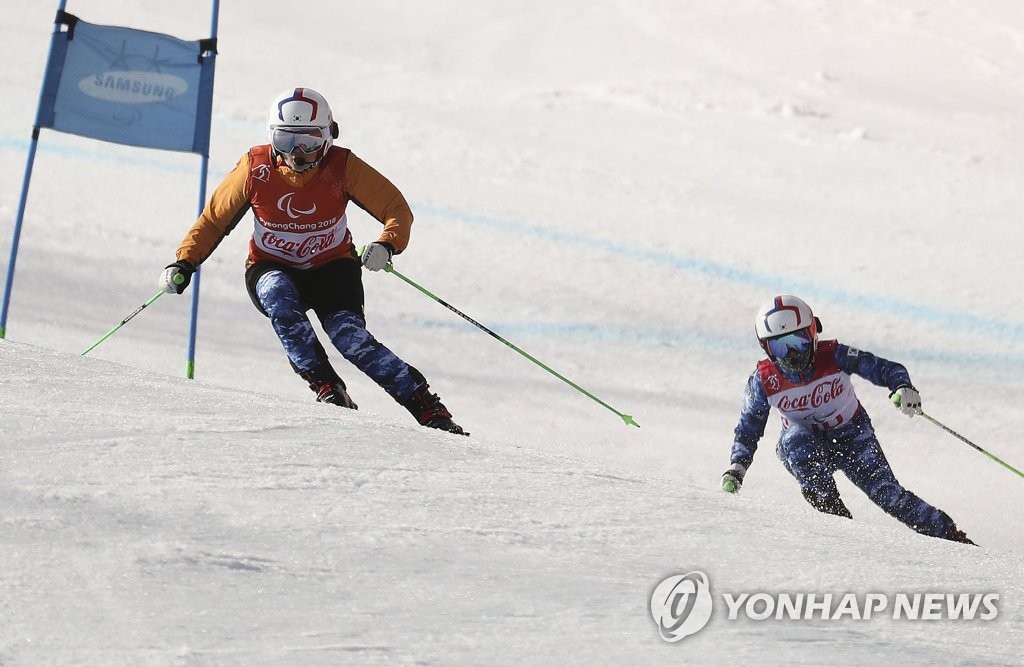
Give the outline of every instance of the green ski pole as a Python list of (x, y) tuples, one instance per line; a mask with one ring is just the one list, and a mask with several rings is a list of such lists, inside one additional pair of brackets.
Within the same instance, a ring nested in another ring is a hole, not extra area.
[[(1019, 476), (1024, 477), (1024, 473), (1010, 465), (996, 456), (971, 441), (957, 432), (922, 411), (921, 416), (932, 423), (963, 442)], [(896, 407), (900, 407), (901, 402), (898, 394), (893, 394), (891, 400)]]
[(385, 267), (385, 271), (394, 275), (451, 311), (477, 327), (537, 365), (612, 412), (618, 416), (627, 425), (635, 426), (639, 428), (639, 424), (635, 422), (632, 416), (622, 413), (559, 373), (526, 352), (440, 298), (394, 269), (393, 265), (389, 262)]
[[(115, 333), (129, 321), (162, 296), (165, 292), (161, 290), (127, 316), (118, 324), (111, 329), (88, 348), (79, 355), (83, 356), (87, 354)], [(174, 283), (181, 284), (184, 280), (184, 276), (178, 274), (174, 276)]]
[(1024, 473), (1010, 465), (994, 455), (943, 424), (922, 411), (921, 415), (926, 419), (960, 440), (993, 460), (1019, 476), (1024, 477)]

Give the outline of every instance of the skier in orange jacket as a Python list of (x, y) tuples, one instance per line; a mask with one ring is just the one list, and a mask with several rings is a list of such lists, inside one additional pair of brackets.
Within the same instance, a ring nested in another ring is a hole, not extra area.
[[(269, 143), (252, 147), (214, 191), (202, 214), (185, 236), (176, 253), (176, 261), (166, 267), (158, 283), (168, 293), (183, 293), (194, 272), (251, 208), (254, 222), (245, 275), (246, 287), (255, 306), (269, 318), (295, 371), (309, 384), (319, 401), (356, 409), (346, 387), (330, 363), (306, 313), (313, 309), (337, 350), (402, 405), (424, 426), (466, 435), (419, 372), (378, 341), (366, 330), (361, 269), (379, 271), (408, 246), (413, 215), (403, 195), (390, 181), (347, 149), (332, 144), (339, 130), (326, 99), (310, 88), (295, 88), (282, 92), (269, 107), (267, 129)], [(365, 247), (360, 255), (355, 248), (345, 212), (351, 201), (384, 224), (379, 238)]]

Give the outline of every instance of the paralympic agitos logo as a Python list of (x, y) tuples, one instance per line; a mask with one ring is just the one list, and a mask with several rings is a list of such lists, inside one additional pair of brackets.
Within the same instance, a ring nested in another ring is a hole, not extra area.
[(311, 215), (315, 213), (317, 208), (315, 203), (311, 204), (309, 209), (301, 209), (293, 206), (293, 198), (296, 193), (290, 192), (279, 198), (277, 205), (278, 209), (287, 214), (292, 219), (296, 219), (303, 215)]

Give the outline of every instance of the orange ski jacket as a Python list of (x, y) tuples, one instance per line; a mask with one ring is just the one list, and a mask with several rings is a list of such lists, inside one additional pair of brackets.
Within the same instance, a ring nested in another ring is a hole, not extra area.
[(251, 208), (254, 213), (254, 225), (246, 267), (262, 260), (274, 261), (301, 269), (310, 268), (339, 257), (358, 258), (347, 227), (346, 207), (350, 200), (384, 225), (378, 241), (390, 244), (398, 255), (408, 246), (413, 217), (410, 207), (401, 192), (389, 180), (347, 149), (333, 146), (319, 166), (306, 172), (295, 172), (274, 159), (268, 144), (254, 147), (241, 158), (233, 169), (217, 186), (197, 221), (186, 234), (175, 256), (198, 266), (207, 259)]

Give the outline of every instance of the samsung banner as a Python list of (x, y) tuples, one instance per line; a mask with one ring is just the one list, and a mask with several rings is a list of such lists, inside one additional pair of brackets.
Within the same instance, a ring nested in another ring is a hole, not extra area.
[(208, 40), (186, 41), (164, 34), (126, 28), (91, 24), (65, 13), (59, 17), (65, 29), (55, 32), (43, 85), (36, 126), (111, 142), (208, 155), (210, 119), (212, 104), (214, 58), (206, 57), (211, 45)]
[[(198, 212), (204, 207), (209, 152), (219, 0), (212, 0), (211, 38), (187, 41), (165, 34), (122, 27), (90, 24), (65, 11), (66, 0), (59, 0), (44, 77), (18, 204), (0, 312), (0, 339), (5, 338), (20, 236), (26, 209), (28, 192), (41, 128), (132, 146), (200, 154)], [(193, 378), (200, 275), (197, 271), (194, 281), (186, 377)]]

